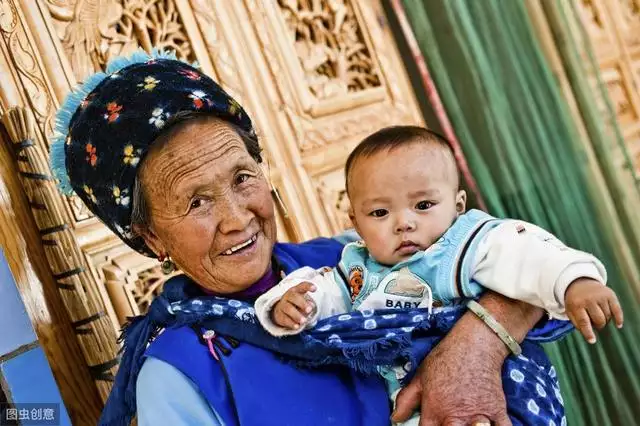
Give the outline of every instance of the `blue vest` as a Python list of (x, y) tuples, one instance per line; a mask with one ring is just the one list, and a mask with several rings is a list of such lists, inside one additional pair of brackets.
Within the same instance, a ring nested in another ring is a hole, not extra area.
[[(465, 298), (476, 298), (484, 291), (483, 287), (471, 277), (472, 266), (479, 244), (489, 231), (500, 225), (504, 220), (495, 218), (479, 210), (471, 210), (457, 218), (442, 236), (426, 250), (419, 251), (409, 258), (391, 267), (380, 264), (372, 257), (363, 241), (347, 244), (344, 248), (338, 268), (334, 268), (334, 279), (338, 282), (344, 282), (353, 297), (353, 309), (363, 310), (402, 307), (406, 309), (418, 307), (426, 299), (430, 299), (424, 290), (443, 306), (464, 302)], [(414, 283), (399, 285), (398, 278), (402, 270), (409, 271)], [(392, 302), (400, 303), (399, 307)]]
[[(308, 370), (299, 369), (280, 359), (274, 353), (243, 342), (227, 356), (222, 355), (217, 362), (190, 327), (174, 329), (167, 329), (147, 349), (146, 355), (159, 359), (173, 366), (194, 382), (210, 405), (222, 419), (226, 426), (284, 426), (288, 425), (323, 426), (327, 425), (344, 426), (386, 426), (390, 424), (390, 410), (388, 396), (382, 379), (378, 376), (362, 377), (344, 368), (331, 368)], [(317, 268), (328, 265), (333, 266), (338, 263), (343, 246), (335, 240), (321, 238), (301, 244), (275, 244), (274, 254), (287, 274), (303, 266)]]

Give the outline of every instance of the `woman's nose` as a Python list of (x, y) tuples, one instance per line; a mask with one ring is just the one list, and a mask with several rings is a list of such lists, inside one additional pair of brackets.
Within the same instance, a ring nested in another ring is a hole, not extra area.
[(235, 197), (225, 197), (225, 200), (219, 200), (217, 204), (216, 215), (218, 216), (220, 232), (227, 234), (233, 232), (245, 230), (254, 216), (252, 212), (247, 208), (245, 203)]

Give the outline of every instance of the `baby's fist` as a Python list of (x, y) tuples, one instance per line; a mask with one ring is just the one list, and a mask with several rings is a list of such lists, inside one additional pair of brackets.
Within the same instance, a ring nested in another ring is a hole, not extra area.
[(617, 328), (621, 328), (623, 324), (623, 313), (616, 295), (612, 290), (601, 283), (595, 280), (588, 278), (579, 278), (572, 282), (565, 293), (565, 303), (567, 315), (576, 328), (580, 331), (587, 341), (592, 344), (596, 342), (596, 338), (592, 327), (592, 323), (598, 329), (603, 329), (613, 316)]
[(311, 314), (315, 306), (312, 300), (307, 296), (307, 292), (314, 292), (316, 289), (315, 285), (309, 282), (303, 282), (286, 291), (282, 297), (274, 306), (271, 313), (272, 320), (276, 325), (291, 330), (296, 330), (303, 326), (307, 321), (308, 316)]

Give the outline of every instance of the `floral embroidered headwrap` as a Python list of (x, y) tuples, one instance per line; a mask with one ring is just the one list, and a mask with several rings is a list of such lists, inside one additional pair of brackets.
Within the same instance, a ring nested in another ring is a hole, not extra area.
[(131, 230), (132, 194), (138, 168), (153, 141), (158, 137), (172, 117), (181, 112), (196, 111), (211, 114), (236, 125), (251, 136), (255, 135), (250, 118), (238, 103), (210, 78), (194, 67), (175, 59), (173, 55), (155, 51), (152, 55), (139, 51), (128, 58), (117, 58), (110, 62), (105, 73), (97, 73), (87, 79), (83, 85), (68, 96), (56, 117), (56, 131), (51, 150), (51, 165), (62, 192), (69, 195), (74, 191), (95, 215), (132, 248), (145, 255), (154, 256), (141, 237), (135, 235)]

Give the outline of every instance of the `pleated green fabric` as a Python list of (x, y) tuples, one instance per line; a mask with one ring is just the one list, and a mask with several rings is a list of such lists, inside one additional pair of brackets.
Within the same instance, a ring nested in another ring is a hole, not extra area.
[[(597, 345), (587, 345), (578, 332), (559, 343), (545, 346), (560, 374), (569, 425), (631, 425), (640, 422), (640, 315), (634, 278), (639, 272), (640, 259), (633, 213), (619, 206), (620, 183), (604, 147), (616, 142), (606, 140), (608, 132), (598, 131), (597, 121), (604, 118), (593, 112), (585, 117), (590, 138), (596, 138), (599, 167), (611, 171), (605, 177), (607, 191), (596, 185), (593, 170), (588, 163), (584, 141), (538, 42), (523, 0), (403, 0), (407, 15), (469, 164), (491, 213), (498, 216), (520, 218), (537, 224), (553, 232), (570, 246), (593, 253), (607, 265), (610, 286), (617, 292), (625, 311), (625, 327), (619, 331), (612, 325), (599, 334)], [(621, 229), (633, 261), (624, 268), (619, 265), (620, 236), (614, 237), (614, 228)], [(595, 104), (594, 94), (583, 88), (581, 107)], [(604, 198), (613, 200), (614, 208), (605, 211), (602, 207)]]

